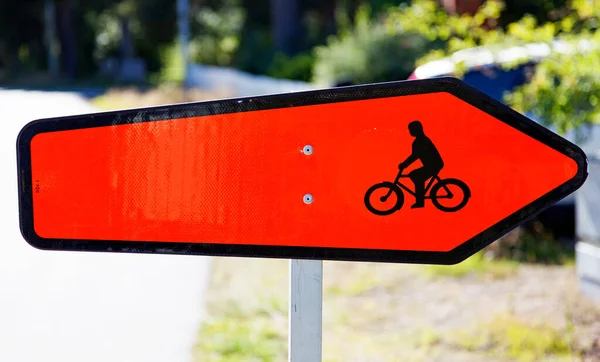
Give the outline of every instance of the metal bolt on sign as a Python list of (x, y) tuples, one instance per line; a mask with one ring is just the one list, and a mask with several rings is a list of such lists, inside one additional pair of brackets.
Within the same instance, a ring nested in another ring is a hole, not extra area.
[(312, 195), (311, 194), (308, 194), (304, 195), (304, 196), (303, 200), (305, 204), (310, 204), (312, 203), (314, 199)]

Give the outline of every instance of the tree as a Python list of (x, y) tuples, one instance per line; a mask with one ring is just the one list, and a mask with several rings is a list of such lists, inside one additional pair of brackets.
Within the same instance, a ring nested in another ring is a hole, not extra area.
[[(555, 40), (561, 40), (570, 45), (572, 51), (567, 53), (552, 53), (536, 66), (530, 81), (510, 94), (506, 94), (506, 102), (514, 108), (524, 113), (530, 113), (542, 120), (546, 126), (552, 127), (562, 134), (571, 131), (585, 132), (586, 127), (597, 123), (600, 119), (600, 64), (600, 0), (570, 0), (562, 11), (563, 16), (555, 21), (538, 22), (533, 15), (525, 15), (520, 19), (505, 26), (490, 29), (480, 26), (486, 22), (499, 20), (504, 8), (503, 3), (489, 0), (474, 16), (464, 15), (458, 16), (441, 12), (437, 4), (428, 0), (416, 0), (412, 6), (392, 12), (387, 20), (391, 32), (413, 31), (425, 35), (433, 42), (441, 43), (442, 47), (434, 50), (419, 60), (417, 64), (449, 56), (456, 51), (476, 46), (485, 46), (493, 53), (511, 46), (537, 42), (549, 43)], [(509, 69), (532, 60), (524, 57), (503, 65)], [(462, 64), (458, 62), (455, 76), (461, 77)]]
[[(530, 112), (561, 133), (574, 131), (579, 139), (584, 139), (588, 128), (600, 122), (600, 57), (600, 0), (573, 0), (569, 5), (570, 10), (567, 16), (554, 23), (555, 35), (571, 46), (570, 51), (565, 53), (553, 53), (537, 66), (530, 82), (520, 87), (506, 97), (507, 102), (522, 112)], [(534, 26), (530, 31), (537, 31)]]
[(500, 20), (502, 25), (507, 25), (515, 22), (527, 15), (535, 17), (538, 23), (544, 23), (548, 21), (556, 20), (563, 15), (563, 11), (568, 7), (568, 0), (504, 0), (505, 7)]
[(356, 13), (354, 21), (350, 26), (340, 29), (338, 34), (329, 38), (326, 44), (315, 48), (315, 61), (313, 69), (313, 81), (321, 85), (328, 86), (343, 84), (362, 84), (406, 79), (414, 69), (415, 61), (427, 53), (431, 46), (430, 40), (423, 34), (410, 30), (398, 32), (390, 32), (384, 23), (373, 17), (370, 8), (362, 5)]
[[(117, 58), (140, 57), (146, 62), (148, 70), (153, 71), (159, 70), (161, 66), (161, 55), (166, 47), (171, 45), (175, 39), (176, 33), (176, 5), (174, 0), (92, 0), (87, 8), (86, 28), (93, 29), (93, 35), (80, 44), (92, 49), (87, 51), (87, 62), (93, 61), (97, 62), (107, 58)], [(93, 58), (88, 54), (94, 54)]]
[(0, 1), (0, 67), (2, 66), (8, 70), (7, 74), (14, 76), (18, 75), (28, 70), (36, 70), (45, 67), (46, 56), (45, 52), (44, 39), (39, 35), (43, 33), (44, 26), (43, 15), (43, 0), (32, 0), (27, 2), (9, 1)]

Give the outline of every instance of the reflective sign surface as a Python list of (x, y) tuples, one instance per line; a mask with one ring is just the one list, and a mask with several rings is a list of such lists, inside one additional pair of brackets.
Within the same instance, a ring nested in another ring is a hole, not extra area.
[(21, 181), (21, 220), (24, 237), (33, 245), (46, 249), (150, 252), (244, 256), (264, 256), (433, 263), (453, 263), (466, 258), (536, 213), (577, 189), (586, 178), (585, 154), (575, 146), (455, 79), (437, 79), (191, 104), (37, 121), (27, 126), (19, 137), (19, 165)]

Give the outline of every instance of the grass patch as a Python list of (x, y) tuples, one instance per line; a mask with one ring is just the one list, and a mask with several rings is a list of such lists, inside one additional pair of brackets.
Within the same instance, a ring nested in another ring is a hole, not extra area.
[(327, 286), (324, 292), (326, 294), (330, 294), (336, 296), (358, 296), (367, 292), (381, 285), (382, 281), (378, 278), (376, 273), (370, 272), (364, 270), (352, 278), (340, 280), (338, 283)]
[(284, 359), (286, 355), (286, 335), (271, 320), (273, 310), (277, 312), (280, 308), (247, 310), (235, 303), (229, 303), (229, 307), (224, 310), (215, 317), (205, 322), (198, 337), (198, 353), (202, 355), (201, 361), (258, 361), (262, 362), (277, 361)]
[(483, 252), (479, 252), (459, 264), (446, 266), (447, 265), (428, 265), (423, 267), (423, 274), (429, 278), (442, 277), (450, 277), (457, 278), (472, 275), (483, 277), (487, 279), (504, 279), (514, 274), (517, 270), (519, 264), (514, 261), (501, 259), (497, 260), (487, 258)]
[(420, 348), (429, 349), (438, 344), (442, 341), (441, 337), (434, 329), (430, 328), (426, 328), (421, 331), (417, 335), (417, 339), (416, 343)]
[(530, 325), (514, 317), (498, 317), (491, 322), (473, 330), (455, 332), (451, 338), (456, 346), (468, 351), (486, 351), (495, 356), (522, 362), (540, 361), (544, 358), (558, 360), (572, 360), (578, 356), (572, 347), (574, 338), (572, 327), (558, 329), (552, 326), (543, 324)]
[(203, 324), (199, 333), (194, 354), (194, 360), (200, 362), (225, 361), (240, 362), (244, 361), (261, 362), (281, 361), (287, 359), (287, 285), (287, 262), (281, 260), (224, 258), (214, 258), (211, 282), (207, 303), (208, 318)]

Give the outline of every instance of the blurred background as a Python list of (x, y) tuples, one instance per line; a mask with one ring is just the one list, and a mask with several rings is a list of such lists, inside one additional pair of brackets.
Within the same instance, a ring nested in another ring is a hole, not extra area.
[[(25, 122), (38, 117), (371, 83), (455, 76), (578, 144), (590, 157), (590, 179), (580, 191), (461, 264), (449, 267), (336, 262), (324, 264), (324, 361), (600, 361), (600, 188), (597, 158), (600, 142), (597, 127), (600, 111), (600, 0), (143, 0), (0, 0), (0, 114), (8, 130), (6, 167), (13, 167), (16, 132)], [(183, 321), (188, 313), (197, 324), (185, 324), (185, 343), (175, 344), (163, 360), (226, 361), (284, 361), (287, 354), (288, 263), (284, 260), (210, 258), (205, 262), (208, 277), (190, 280), (194, 305), (183, 308), (173, 300), (154, 307), (177, 309)], [(15, 272), (0, 262), (0, 304), (23, 286), (6, 282)], [(7, 186), (8, 214), (16, 213), (16, 186)], [(42, 321), (34, 319), (21, 338), (43, 337), (46, 329), (32, 332)], [(165, 335), (151, 343), (130, 344), (129, 349), (159, 349)], [(121, 324), (104, 325), (104, 337), (134, 320), (121, 319)], [(64, 360), (64, 346), (47, 355), (46, 361)], [(13, 221), (10, 242), (24, 244)], [(174, 269), (180, 259), (173, 259), (173, 281), (190, 270)], [(4, 323), (0, 311), (0, 330), (12, 336), (11, 323)], [(107, 343), (102, 360), (118, 360)], [(8, 300), (7, 319), (21, 299)], [(7, 361), (33, 361), (16, 352)], [(155, 361), (134, 353), (126, 361)], [(139, 288), (168, 288), (169, 279), (162, 285), (149, 283)], [(56, 295), (78, 293), (74, 283)], [(119, 262), (132, 274), (129, 256)], [(59, 325), (65, 332), (76, 328), (65, 321)], [(150, 308), (140, 317), (151, 321), (154, 316)], [(119, 292), (126, 297), (135, 281)], [(85, 346), (98, 347), (91, 336)], [(77, 266), (70, 266), (69, 273), (81, 273)], [(184, 291), (172, 295), (186, 299)], [(62, 286), (62, 276), (52, 282)]]

